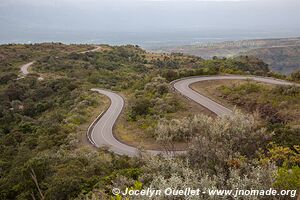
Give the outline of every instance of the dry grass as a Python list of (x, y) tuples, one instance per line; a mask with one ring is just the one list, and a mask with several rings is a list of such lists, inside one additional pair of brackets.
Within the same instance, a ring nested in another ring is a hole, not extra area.
[[(192, 84), (190, 87), (194, 90), (204, 95), (218, 103), (223, 105), (228, 108), (233, 109), (237, 106), (236, 105), (224, 98), (222, 98), (222, 93), (217, 89), (222, 86), (233, 87), (244, 84), (249, 82), (249, 80), (211, 80), (209, 81), (204, 81)], [(274, 85), (258, 82), (250, 80), (250, 82), (254, 82), (269, 87), (274, 87)], [(244, 108), (239, 108), (242, 109)]]
[(221, 98), (222, 94), (216, 89), (220, 87), (221, 86), (228, 86), (242, 84), (248, 82), (245, 80), (213, 80), (209, 81), (204, 81), (192, 84), (190, 87), (194, 90), (202, 94), (218, 103), (223, 105), (228, 108), (232, 109), (236, 106), (235, 105), (226, 100)]
[[(205, 81), (196, 83), (191, 86), (192, 89), (198, 92), (227, 107), (233, 109), (236, 105), (231, 101), (224, 97), (218, 88), (222, 86), (230, 87), (234, 87), (250, 82), (246, 80), (217, 80), (215, 81)], [(290, 116), (292, 120), (288, 124), (294, 127), (299, 127), (300, 121), (299, 103), (292, 103), (294, 104), (289, 104), (285, 106), (278, 106), (279, 112), (286, 116)], [(255, 92), (250, 94), (246, 95), (248, 99), (251, 99), (251, 101), (268, 102), (281, 101), (279, 97), (273, 94), (267, 94), (259, 92)], [(275, 85), (263, 83), (259, 83), (268, 89), (267, 91), (271, 90), (272, 88), (276, 87)], [(236, 107), (245, 112), (250, 108)], [(282, 104), (286, 104), (288, 102), (283, 101)], [(259, 82), (251, 81), (251, 82), (255, 83)], [(253, 110), (254, 113), (257, 110)]]

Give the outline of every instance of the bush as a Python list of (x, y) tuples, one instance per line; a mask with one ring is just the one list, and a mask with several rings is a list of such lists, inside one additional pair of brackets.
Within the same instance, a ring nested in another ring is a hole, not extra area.
[(276, 178), (276, 182), (274, 184), (275, 187), (277, 188), (289, 190), (298, 190), (300, 187), (300, 168), (299, 166), (295, 166), (290, 169), (284, 168), (280, 168), (278, 169), (278, 173)]
[(294, 86), (276, 86), (272, 91), (277, 94), (282, 95), (292, 96), (296, 96), (300, 94), (300, 87)]
[(130, 117), (134, 120), (139, 116), (141, 116), (149, 114), (149, 109), (151, 106), (151, 104), (149, 100), (144, 98), (138, 98), (140, 99), (136, 99), (136, 101), (132, 103), (133, 105), (131, 107)]
[(257, 108), (258, 112), (259, 112), (260, 116), (268, 122), (272, 124), (277, 124), (286, 123), (288, 121), (287, 117), (284, 116), (279, 113), (279, 111), (270, 104), (259, 104)]
[(6, 74), (2, 74), (0, 77), (0, 84), (6, 84), (10, 81), (17, 79), (18, 76), (14, 73), (4, 73)]
[(192, 141), (192, 145), (190, 145), (189, 156), (191, 162), (203, 169), (211, 169), (224, 171), (228, 166), (228, 161), (240, 156), (254, 157), (257, 150), (261, 148), (265, 148), (271, 137), (265, 130), (258, 127), (253, 116), (249, 115), (243, 115), (237, 111), (231, 116), (226, 116), (215, 120), (209, 117), (203, 115), (197, 116), (191, 121), (194, 125), (193, 131), (196, 137)]
[(300, 70), (297, 71), (291, 74), (291, 76), (292, 80), (297, 81), (299, 81), (300, 79)]

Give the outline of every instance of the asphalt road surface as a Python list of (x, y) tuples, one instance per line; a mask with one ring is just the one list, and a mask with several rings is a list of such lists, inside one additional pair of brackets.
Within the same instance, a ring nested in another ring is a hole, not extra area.
[(216, 76), (198, 77), (194, 77), (186, 78), (179, 80), (173, 82), (173, 85), (174, 89), (182, 95), (192, 100), (208, 109), (214, 113), (219, 116), (232, 114), (232, 110), (231, 110), (201, 94), (197, 92), (190, 88), (190, 85), (197, 82), (212, 80), (245, 80), (249, 79), (257, 81), (271, 84), (282, 85), (293, 85), (293, 83), (281, 80), (270, 78), (261, 77), (247, 76), (232, 75), (228, 76)]
[[(119, 95), (115, 93), (106, 90), (98, 89), (93, 89), (91, 90), (105, 95), (110, 98), (111, 104), (108, 110), (100, 115), (94, 122), (90, 127), (91, 129), (88, 133), (89, 140), (94, 146), (99, 147), (107, 147), (111, 151), (117, 154), (121, 155), (134, 156), (138, 155), (139, 151), (137, 148), (130, 146), (120, 142), (114, 137), (113, 132), (114, 125), (118, 118), (121, 113), (124, 106), (124, 102), (123, 98)], [(280, 85), (292, 85), (294, 84), (286, 81), (269, 78), (260, 77), (242, 76), (211, 76), (207, 77), (192, 77), (178, 80), (173, 82), (172, 84), (175, 90), (176, 90), (184, 96), (207, 108), (216, 114), (220, 116), (225, 115), (229, 115), (233, 112), (231, 110), (196, 92), (189, 87), (191, 84), (202, 81), (213, 80), (234, 80), (238, 79), (243, 80), (250, 79), (261, 82)], [(149, 150), (146, 152), (153, 154), (160, 154), (167, 155), (166, 152), (160, 151)], [(179, 151), (176, 153), (184, 153), (184, 151)]]
[[(115, 93), (105, 90), (99, 89), (92, 89), (92, 91), (100, 93), (109, 97), (111, 102), (110, 107), (95, 120), (91, 125), (87, 133), (90, 143), (97, 147), (107, 147), (111, 151), (115, 153), (120, 155), (135, 156), (139, 154), (139, 150), (136, 148), (125, 144), (120, 142), (114, 137), (113, 132), (114, 126), (118, 118), (122, 111), (124, 106), (124, 102), (123, 98), (119, 95)], [(190, 99), (203, 106), (210, 110), (219, 116), (232, 114), (231, 110), (195, 91), (190, 88), (191, 84), (202, 81), (215, 80), (232, 80), (236, 79), (243, 80), (250, 79), (261, 82), (280, 85), (293, 85), (293, 83), (281, 80), (269, 78), (249, 76), (244, 76), (233, 75), (229, 76), (218, 76), (196, 77), (191, 77), (182, 79), (172, 82), (174, 89), (182, 95), (189, 99)], [(23, 77), (29, 74), (28, 68), (34, 63), (34, 61), (21, 66), (21, 72)], [(167, 155), (166, 152), (151, 150), (146, 151), (152, 154), (160, 154)], [(91, 51), (97, 51), (102, 47), (97, 47)], [(182, 153), (185, 151), (180, 151), (176, 153)], [(82, 52), (83, 53), (90, 52), (88, 51)]]
[(136, 148), (126, 145), (120, 142), (114, 137), (113, 132), (114, 125), (122, 111), (124, 105), (124, 101), (122, 97), (115, 93), (106, 90), (98, 89), (92, 89), (92, 91), (97, 92), (106, 96), (109, 98), (111, 103), (110, 106), (106, 112), (100, 116), (99, 120), (95, 122), (95, 124), (92, 129), (90, 133), (89, 140), (97, 147), (106, 147), (110, 150), (117, 154), (123, 155), (127, 155), (132, 156), (138, 153)]
[(20, 69), (23, 76), (25, 76), (29, 74), (29, 71), (28, 70), (31, 65), (33, 65), (34, 61), (23, 65), (22, 65)]
[[(88, 139), (94, 146), (98, 147), (107, 147), (111, 151), (117, 154), (121, 155), (125, 155), (133, 157), (139, 154), (139, 150), (136, 148), (122, 143), (115, 138), (113, 134), (114, 125), (122, 111), (124, 106), (124, 101), (122, 97), (116, 93), (101, 89), (91, 89), (92, 91), (97, 92), (106, 96), (109, 98), (111, 103), (110, 106), (106, 112), (100, 114), (100, 116), (93, 123), (90, 127), (90, 129), (88, 132)], [(164, 153), (160, 151), (148, 150), (147, 153), (155, 154)]]

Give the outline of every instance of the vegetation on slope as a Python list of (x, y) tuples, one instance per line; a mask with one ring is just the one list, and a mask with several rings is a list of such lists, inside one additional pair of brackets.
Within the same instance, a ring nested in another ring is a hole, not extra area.
[[(294, 174), (299, 175), (299, 149), (287, 139), (285, 144), (277, 143), (272, 134), (258, 123), (253, 116), (245, 116), (237, 112), (234, 116), (226, 118), (212, 118), (204, 115), (190, 116), (189, 105), (181, 103), (180, 97), (172, 92), (168, 82), (181, 77), (196, 75), (208, 75), (224, 73), (270, 75), (267, 65), (257, 58), (244, 56), (236, 58), (204, 60), (198, 57), (179, 54), (151, 54), (133, 45), (114, 47), (102, 46), (102, 51), (83, 54), (79, 51), (92, 48), (91, 46), (83, 46), (55, 44), (25, 45), (0, 46), (2, 53), (0, 83), (0, 199), (82, 199), (107, 199), (114, 198), (110, 190), (115, 187), (123, 188), (127, 187), (140, 188), (150, 186), (160, 187), (189, 185), (193, 187), (241, 187), (250, 188), (255, 186), (261, 189), (273, 186), (277, 188), (297, 188), (298, 182), (294, 180)], [(93, 120), (90, 113), (98, 106), (105, 107), (103, 98), (88, 91), (92, 87), (100, 87), (118, 91), (124, 95), (128, 102), (128, 107), (125, 111), (126, 123), (131, 124), (153, 139), (162, 144), (165, 149), (172, 153), (174, 143), (184, 141), (189, 144), (188, 153), (177, 158), (141, 157), (133, 159), (108, 153), (105, 149), (96, 150), (80, 145), (79, 126)], [(24, 63), (32, 59), (36, 60), (32, 70), (42, 74), (45, 79), (40, 81), (31, 75), (17, 81), (18, 71), (18, 63)], [(270, 150), (268, 144), (273, 141), (278, 145)], [(18, 55), (27, 55), (26, 59), (20, 61)], [(173, 118), (179, 113), (184, 113), (179, 119)], [(196, 199), (208, 199), (205, 195)]]
[(297, 70), (299, 70), (300, 66), (300, 45), (296, 46), (281, 46), (270, 48), (261, 48), (253, 50), (251, 50), (245, 53), (246, 54), (255, 56), (263, 60), (271, 66), (272, 66), (271, 70), (284, 74), (289, 74)]
[[(278, 171), (278, 182), (283, 185), (290, 181), (297, 188), (300, 184), (299, 179), (295, 178), (300, 176), (299, 171), (299, 152), (300, 136), (299, 138), (300, 128), (299, 126), (300, 122), (300, 91), (299, 87), (293, 86), (273, 86), (252, 81), (220, 81), (219, 83), (205, 90), (208, 95), (211, 95), (222, 103), (235, 105), (247, 112), (252, 113), (260, 118), (259, 122), (260, 126), (265, 127), (269, 133), (272, 133), (268, 147), (267, 154), (267, 158), (276, 163), (279, 168)], [(201, 84), (192, 86), (194, 89), (204, 91), (204, 89), (199, 89), (207, 86)], [(290, 174), (287, 173), (289, 170)]]
[(86, 45), (64, 45), (60, 43), (42, 43), (44, 44), (35, 45), (31, 44), (27, 45), (15, 45), (11, 44), (5, 45), (1, 45), (0, 52), (0, 60), (1, 66), (0, 70), (1, 74), (7, 72), (17, 72), (20, 70), (19, 67), (20, 65), (25, 63), (30, 62), (35, 59), (48, 55), (57, 56), (55, 55), (62, 54), (72, 52), (78, 52), (93, 48), (93, 47)]
[(281, 39), (259, 39), (251, 40), (233, 41), (229, 41), (217, 43), (213, 43), (194, 45), (188, 45), (176, 47), (162, 47), (154, 50), (158, 51), (182, 53), (191, 55), (200, 56), (206, 59), (210, 59), (214, 56), (221, 57), (233, 57), (241, 55), (251, 55), (261, 59), (269, 65), (271, 71), (283, 74), (289, 74), (300, 69), (300, 58), (299, 54), (300, 46), (300, 38), (283, 38)]

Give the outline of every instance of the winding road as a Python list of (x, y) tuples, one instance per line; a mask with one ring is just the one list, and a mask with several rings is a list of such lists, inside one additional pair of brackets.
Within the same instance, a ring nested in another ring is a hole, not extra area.
[[(29, 70), (28, 72), (29, 67), (31, 67), (34, 63), (36, 61), (31, 61), (33, 62), (27, 63), (25, 64), (20, 67), (21, 73), (23, 77), (24, 77), (29, 74)], [(95, 52), (101, 50), (102, 47), (100, 46), (95, 46), (95, 48), (94, 49), (81, 52), (80, 53), (82, 54), (90, 52)]]
[(33, 62), (28, 63), (21, 66), (21, 69), (20, 69), (23, 76), (25, 76), (29, 74), (29, 71), (28, 70), (30, 66), (34, 64), (34, 60)]
[[(90, 126), (87, 132), (87, 136), (89, 141), (97, 148), (102, 147), (107, 147), (108, 150), (120, 155), (126, 155), (132, 157), (138, 155), (140, 151), (136, 148), (125, 144), (120, 142), (114, 137), (113, 132), (114, 126), (117, 120), (123, 109), (125, 103), (123, 98), (119, 95), (113, 92), (107, 90), (99, 89), (90, 89), (92, 91), (102, 94), (106, 96), (110, 99), (110, 107), (104, 112), (100, 114), (97, 118)], [(155, 154), (163, 153), (164, 152), (152, 150), (147, 150), (148, 153)]]
[[(33, 62), (27, 63), (25, 64), (20, 67), (21, 75), (22, 76), (19, 78), (24, 78), (26, 76), (31, 72), (27, 71), (29, 70), (29, 66), (30, 68), (35, 62), (36, 61), (31, 61)], [(81, 52), (80, 53), (82, 54), (90, 52), (94, 52), (99, 51), (103, 48), (100, 46), (95, 46), (95, 48), (94, 49)], [(37, 78), (40, 80), (42, 80), (45, 79), (41, 76)]]
[(99, 51), (103, 48), (100, 46), (95, 46), (95, 48), (94, 49), (81, 52), (79, 52), (83, 54), (86, 53)]
[(111, 103), (109, 108), (105, 112), (100, 114), (98, 117), (90, 127), (88, 131), (88, 138), (91, 143), (95, 146), (99, 148), (100, 147), (107, 147), (111, 151), (117, 154), (121, 155), (125, 155), (132, 156), (137, 155), (138, 152), (136, 148), (127, 145), (120, 142), (114, 137), (113, 132), (114, 125), (118, 118), (121, 113), (124, 106), (124, 102), (123, 98), (119, 95), (115, 93), (106, 90), (98, 89), (91, 89), (92, 91), (97, 92), (106, 96), (109, 97)]
[[(113, 92), (106, 90), (96, 88), (90, 90), (102, 94), (106, 96), (110, 99), (110, 105), (108, 109), (104, 112), (99, 115), (89, 127), (87, 133), (87, 137), (89, 141), (93, 146), (98, 147), (107, 147), (109, 151), (113, 152), (120, 155), (126, 155), (132, 157), (138, 155), (140, 151), (136, 148), (123, 143), (119, 141), (114, 137), (113, 132), (114, 126), (117, 120), (123, 109), (124, 105), (124, 99), (119, 95)], [(205, 96), (197, 92), (190, 88), (190, 85), (194, 83), (203, 81), (220, 80), (245, 80), (250, 79), (256, 81), (272, 84), (281, 85), (295, 85), (299, 86), (299, 84), (295, 84), (282, 80), (264, 77), (232, 75), (226, 76), (211, 76), (193, 77), (189, 77), (177, 80), (172, 82), (171, 84), (175, 90), (185, 97), (205, 107), (214, 113), (219, 116), (229, 115), (232, 114), (232, 110), (229, 109)], [(22, 78), (29, 74), (28, 69), (34, 62), (34, 61), (21, 66)], [(151, 150), (147, 150), (148, 153), (153, 154), (166, 154), (166, 152), (160, 151)], [(81, 52), (82, 53), (86, 53), (92, 51), (97, 51), (102, 47), (97, 47), (94, 49), (89, 51)], [(179, 151), (176, 153), (182, 153), (185, 151)]]
[[(122, 143), (115, 138), (113, 134), (113, 128), (116, 121), (122, 110), (124, 105), (124, 101), (122, 97), (115, 93), (100, 89), (93, 89), (91, 90), (100, 93), (109, 97), (111, 102), (109, 109), (105, 113), (100, 115), (89, 128), (88, 135), (89, 140), (93, 145), (97, 147), (101, 147), (105, 146), (109, 148), (109, 150), (117, 154), (130, 156), (134, 156), (138, 155), (139, 150), (135, 148)], [(203, 106), (210, 110), (219, 116), (229, 115), (233, 112), (231, 110), (200, 94), (190, 88), (190, 85), (197, 82), (212, 80), (242, 80), (251, 79), (257, 81), (271, 84), (284, 85), (293, 85), (293, 83), (281, 80), (269, 78), (260, 77), (244, 76), (237, 76), (220, 76), (198, 77), (193, 77), (181, 79), (176, 81), (172, 82), (173, 87), (177, 92)], [(165, 153), (160, 151), (147, 151), (149, 153), (154, 154)]]
[(215, 76), (193, 77), (185, 78), (178, 80), (174, 81), (172, 84), (175, 90), (184, 96), (191, 100), (192, 100), (208, 109), (214, 113), (219, 116), (232, 114), (232, 110), (229, 109), (220, 104), (201, 94), (197, 92), (190, 88), (190, 85), (194, 83), (203, 81), (220, 80), (246, 80), (248, 79), (260, 82), (269, 83), (267, 84), (284, 85), (295, 85), (295, 84), (282, 80), (265, 77), (247, 76), (231, 75), (227, 75), (229, 76)]

